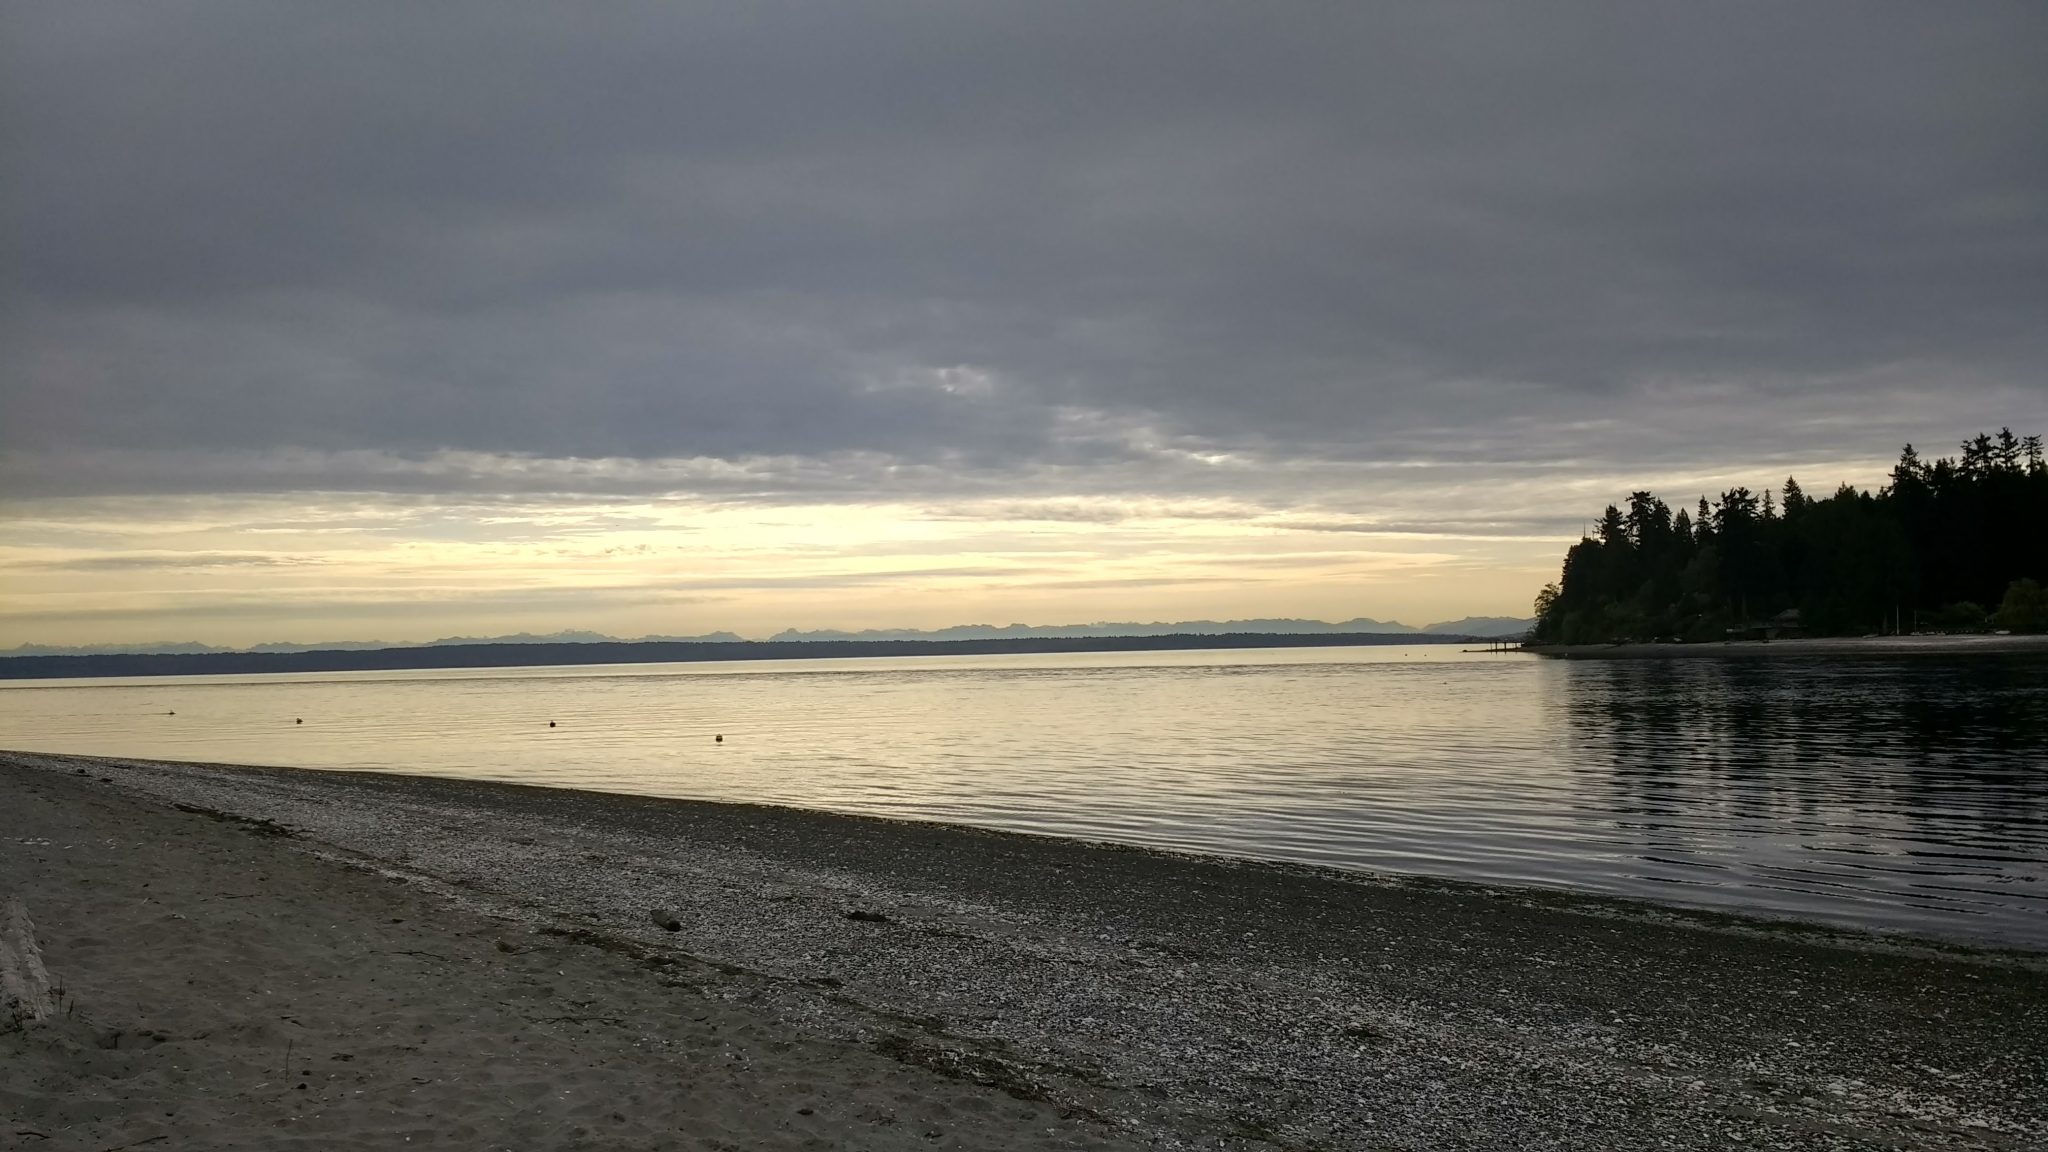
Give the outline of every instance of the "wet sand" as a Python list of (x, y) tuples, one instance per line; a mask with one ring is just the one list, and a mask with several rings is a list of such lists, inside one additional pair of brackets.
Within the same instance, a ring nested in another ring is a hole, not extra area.
[[(1534, 891), (1376, 878), (885, 820), (402, 776), (235, 768), (0, 753), (0, 890), (26, 898), (71, 1015), (0, 1036), (0, 1140), (40, 1148), (180, 1147), (1003, 1148), (2027, 1148), (2048, 1143), (2048, 957), (1919, 944)], [(653, 908), (673, 914), (678, 932), (651, 923)]]

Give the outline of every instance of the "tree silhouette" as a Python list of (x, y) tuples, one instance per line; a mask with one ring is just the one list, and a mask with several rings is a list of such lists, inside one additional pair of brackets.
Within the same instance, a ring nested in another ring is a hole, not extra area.
[(1800, 630), (1818, 634), (1856, 634), (1935, 625), (2026, 630), (2048, 630), (2048, 470), (2041, 435), (2019, 436), (2006, 428), (1962, 441), (1959, 456), (1925, 462), (1911, 444), (1905, 446), (1885, 486), (1872, 494), (1844, 485), (1828, 497), (1813, 498), (1790, 476), (1782, 485), (1782, 500), (1738, 486), (1677, 513), (1648, 490), (1629, 493), (1626, 512), (1609, 505), (1595, 532), (1567, 550), (1560, 579), (1537, 597), (1537, 640), (1580, 643), (1664, 638), (1706, 640), (1789, 626), (1795, 609)]
[(2001, 627), (2015, 632), (2034, 633), (2048, 632), (2048, 589), (2032, 579), (2022, 578), (2013, 582), (2007, 589), (1996, 616), (1996, 623)]

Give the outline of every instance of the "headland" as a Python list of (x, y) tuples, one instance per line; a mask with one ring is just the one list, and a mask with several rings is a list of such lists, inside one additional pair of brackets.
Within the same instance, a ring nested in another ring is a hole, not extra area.
[(1549, 657), (1569, 659), (1831, 659), (2030, 655), (2048, 655), (2048, 635), (1959, 634), (1846, 637), (1783, 638), (1775, 640), (1740, 640), (1715, 643), (1639, 642), (1605, 644), (1527, 645), (1517, 650)]

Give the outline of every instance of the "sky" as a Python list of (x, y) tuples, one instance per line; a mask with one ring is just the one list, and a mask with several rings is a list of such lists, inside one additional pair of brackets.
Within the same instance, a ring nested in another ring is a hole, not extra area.
[(1212, 4), (1208, 3), (359, 3), (0, 0), (0, 644), (428, 638), (578, 628), (622, 635), (1275, 616), (1430, 620), (1522, 614), (1588, 520), (1640, 487), (1686, 504), (1731, 486), (1878, 484), (1904, 442), (1938, 453), (1980, 429), (2048, 432), (2048, 6), (2035, 3)]

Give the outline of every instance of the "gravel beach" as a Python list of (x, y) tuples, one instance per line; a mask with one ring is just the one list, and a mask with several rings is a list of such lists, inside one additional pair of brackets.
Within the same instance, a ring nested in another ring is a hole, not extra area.
[(0, 1143), (38, 1148), (217, 1147), (1727, 1149), (1732, 1148), (2012, 1149), (2048, 1146), (2048, 958), (1777, 925), (1541, 891), (1402, 880), (819, 813), (414, 777), (0, 754), (0, 895), (25, 899), (69, 1013), (55, 1023), (0, 1030)]

